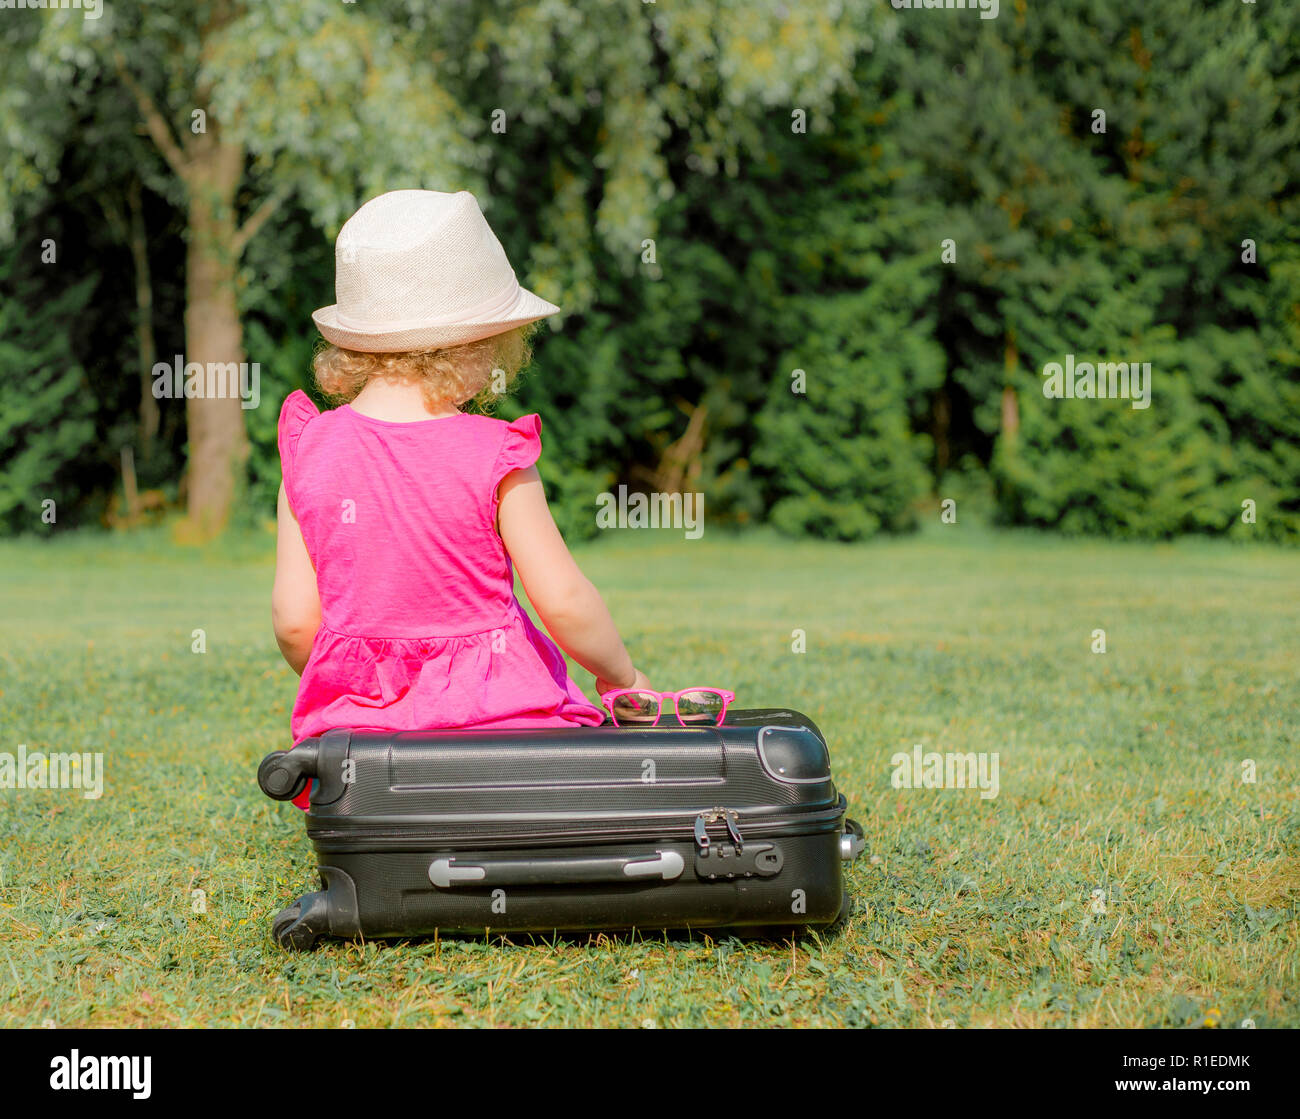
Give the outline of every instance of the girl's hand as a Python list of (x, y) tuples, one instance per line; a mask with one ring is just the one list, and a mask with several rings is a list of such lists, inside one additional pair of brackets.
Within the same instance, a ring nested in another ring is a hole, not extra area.
[(603, 695), (608, 692), (617, 690), (634, 689), (654, 690), (647, 678), (640, 670), (634, 668), (634, 678), (631, 684), (620, 685), (598, 677), (596, 681), (596, 687), (598, 694)]

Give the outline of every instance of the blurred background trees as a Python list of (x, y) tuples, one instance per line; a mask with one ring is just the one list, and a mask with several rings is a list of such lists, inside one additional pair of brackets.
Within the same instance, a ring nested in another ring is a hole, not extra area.
[[(310, 385), (311, 309), (333, 301), (333, 236), (355, 206), (386, 189), (473, 190), (525, 284), (565, 309), (537, 339), (534, 365), (500, 415), (539, 411), (545, 421), (542, 473), (563, 528), (593, 535), (596, 493), (614, 487), (702, 490), (712, 524), (769, 522), (786, 532), (850, 540), (911, 527), (937, 497), (983, 502), (1000, 522), (1124, 536), (1243, 531), (1241, 501), (1256, 502), (1255, 537), (1300, 539), (1300, 256), (1296, 186), (1300, 161), (1300, 11), (1294, 6), (1067, 0), (1047, 8), (1004, 3), (997, 21), (961, 11), (721, 0), (692, 4), (297, 0), (275, 5), (167, 2), (106, 8), (98, 21), (75, 10), (12, 12), (0, 27), (0, 167), (0, 527), (43, 532), (42, 499), (57, 501), (59, 528), (122, 518), (124, 445), (137, 489), (185, 511), (196, 536), (272, 515), (279, 474), (274, 425), (285, 394)], [(1043, 398), (1041, 368), (1065, 357), (1152, 363), (1152, 407)], [(258, 362), (261, 403), (151, 399), (146, 369), (179, 353), (188, 361)]]

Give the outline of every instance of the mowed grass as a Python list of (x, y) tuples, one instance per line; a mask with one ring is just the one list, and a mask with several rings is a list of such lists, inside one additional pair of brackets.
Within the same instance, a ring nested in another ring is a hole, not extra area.
[[(741, 706), (792, 705), (813, 715), (828, 735), (839, 785), (867, 834), (867, 853), (846, 872), (856, 909), (843, 931), (779, 943), (708, 937), (477, 938), (356, 944), (329, 942), (312, 954), (286, 955), (268, 939), (273, 915), (317, 882), (300, 812), (262, 797), (253, 777), (265, 752), (286, 746), (296, 678), (280, 659), (270, 629), (271, 538), (241, 537), (208, 554), (174, 547), (162, 532), (0, 543), (0, 749), (104, 751), (106, 790), (97, 801), (73, 791), (0, 790), (0, 1026), (182, 1026), (646, 1025), (1143, 1026), (1300, 1024), (1298, 739), (1299, 735), (1300, 557), (1206, 541), (1138, 546), (992, 533), (961, 524), (861, 546), (785, 542), (772, 537), (613, 532), (578, 555), (606, 596), (637, 660), (663, 690), (708, 681), (735, 689)], [(998, 753), (1000, 792), (892, 787), (891, 757), (917, 744), (928, 750)], [(1107, 652), (1091, 651), (1096, 629), (1105, 630)]]

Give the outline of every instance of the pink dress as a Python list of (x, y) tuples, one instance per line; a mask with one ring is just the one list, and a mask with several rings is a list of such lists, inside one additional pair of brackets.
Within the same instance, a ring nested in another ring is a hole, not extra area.
[[(540, 418), (533, 413), (511, 423), (470, 413), (401, 424), (365, 417), (347, 405), (321, 414), (302, 391), (294, 391), (284, 402), (277, 429), (284, 485), (315, 569), (322, 617), (290, 719), (294, 744), (335, 727), (393, 730), (448, 728), (528, 728), (599, 724), (605, 718), (570, 679), (560, 649), (535, 626), (514, 595), (512, 566), (495, 526), (498, 485), (509, 472), (534, 464), (540, 453)], [(306, 792), (293, 802), (306, 809)]]

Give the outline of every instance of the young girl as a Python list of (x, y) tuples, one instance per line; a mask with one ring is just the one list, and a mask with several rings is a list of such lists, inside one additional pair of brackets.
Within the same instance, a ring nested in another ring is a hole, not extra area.
[(522, 288), (472, 194), (398, 190), (371, 200), (345, 223), (336, 246), (336, 303), (312, 315), (328, 343), (313, 363), (318, 384), (343, 406), (321, 414), (301, 390), (286, 398), (278, 423), (283, 479), (278, 502), (278, 546), (271, 614), (280, 651), (302, 677), (290, 724), (294, 743), (336, 727), (364, 729), (513, 728), (600, 724), (604, 717), (571, 680), (557, 646), (534, 625), (513, 594), (512, 563), (538, 616), (560, 647), (595, 676), (598, 691), (649, 685), (634, 666), (599, 594), (576, 565), (554, 523), (534, 464), (540, 453), (540, 419), (534, 413), (510, 423), (458, 409), (469, 402), (487, 403), (505, 389), (529, 359), (528, 328), (560, 309)]

